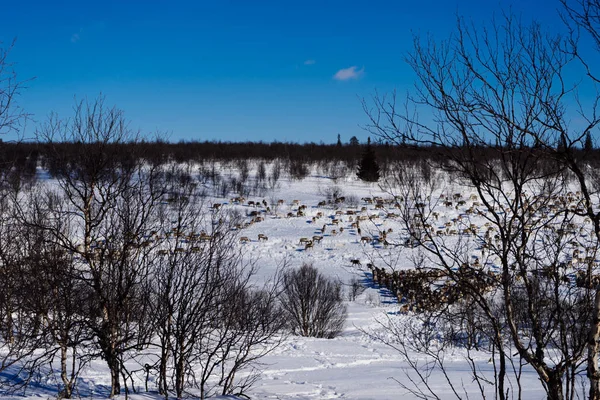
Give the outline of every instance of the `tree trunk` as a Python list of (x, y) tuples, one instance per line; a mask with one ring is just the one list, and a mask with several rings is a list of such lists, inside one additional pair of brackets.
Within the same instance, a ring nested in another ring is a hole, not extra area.
[(168, 359), (169, 359), (171, 346), (170, 347), (172, 321), (173, 317), (171, 313), (169, 313), (167, 320), (166, 326), (163, 328), (161, 342), (161, 355), (159, 369), (159, 394), (165, 396), (165, 399), (168, 399), (168, 388), (169, 390), (167, 377)]
[(109, 397), (113, 397), (119, 395), (121, 390), (120, 383), (120, 365), (119, 361), (116, 356), (113, 356), (111, 360), (107, 360), (109, 365), (111, 377), (111, 389)]
[(505, 392), (504, 394), (505, 387), (506, 367), (506, 356), (504, 350), (501, 348), (499, 348), (499, 360), (498, 383), (498, 398), (501, 400), (505, 400)]
[(67, 359), (68, 355), (67, 353), (67, 349), (65, 345), (61, 345), (60, 355), (61, 373), (61, 378), (64, 387), (59, 396), (60, 398), (70, 399), (72, 395), (72, 388), (73, 384), (71, 380), (70, 380), (68, 376)]
[(554, 372), (549, 374), (549, 378), (547, 383), (548, 387), (548, 391), (547, 400), (564, 400), (563, 389), (562, 385), (561, 372)]
[[(121, 389), (120, 382), (120, 364), (118, 356), (115, 350), (115, 344), (110, 341), (104, 350), (103, 353), (110, 371), (111, 379), (111, 389), (109, 397), (113, 397), (120, 394)], [(110, 340), (110, 337), (106, 340)]]
[(179, 355), (176, 365), (175, 377), (176, 379), (176, 394), (178, 399), (182, 399), (184, 388), (185, 370), (184, 363), (184, 357), (181, 355)]
[(158, 381), (159, 394), (165, 396), (166, 399), (168, 399), (168, 391), (167, 374), (168, 352), (166, 343), (163, 343), (161, 351), (161, 356), (159, 368), (159, 383)]
[(595, 294), (593, 316), (589, 330), (588, 345), (587, 368), (587, 375), (590, 383), (589, 400), (600, 400), (600, 370), (598, 366), (598, 360), (600, 333), (600, 290), (598, 287)]

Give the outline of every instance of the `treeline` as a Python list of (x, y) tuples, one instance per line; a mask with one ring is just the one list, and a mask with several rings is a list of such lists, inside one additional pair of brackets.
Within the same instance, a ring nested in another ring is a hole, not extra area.
[[(219, 142), (209, 141), (199, 142), (195, 141), (172, 143), (160, 141), (141, 141), (133, 143), (112, 143), (107, 146), (114, 155), (135, 153), (152, 162), (159, 162), (169, 160), (181, 163), (192, 161), (203, 161), (207, 160), (228, 161), (243, 159), (260, 159), (268, 161), (279, 159), (300, 160), (306, 162), (317, 162), (325, 160), (336, 160), (350, 162), (354, 162), (360, 157), (365, 145), (339, 145), (308, 143), (304, 144), (280, 142), (265, 143), (261, 142)], [(47, 159), (53, 159), (57, 152), (67, 155), (82, 151), (84, 147), (91, 145), (71, 142), (54, 143), (36, 142), (20, 142), (18, 143), (3, 143), (0, 147), (1, 160), (17, 162), (22, 165), (28, 160)], [(408, 147), (401, 147), (382, 144), (372, 144), (380, 160), (408, 160), (422, 158), (424, 153)]]
[[(104, 144), (108, 155), (115, 160), (143, 160), (158, 166), (167, 162), (185, 163), (190, 162), (204, 163), (209, 162), (232, 162), (240, 160), (263, 160), (269, 162), (277, 160), (283, 162), (294, 176), (294, 169), (302, 171), (302, 166), (318, 165), (329, 162), (341, 162), (351, 169), (356, 169), (367, 144), (331, 144), (271, 142), (234, 142), (196, 141), (172, 143), (161, 141), (143, 141)], [(81, 154), (87, 152), (94, 143), (69, 142), (50, 143), (46, 142), (5, 142), (0, 144), (0, 168), (13, 170), (22, 178), (33, 177), (38, 166), (43, 168), (55, 176), (56, 171), (64, 166), (57, 165), (65, 160), (74, 160)], [(449, 159), (448, 152), (459, 153), (466, 151), (475, 152), (477, 157), (483, 159), (500, 159), (507, 149), (494, 146), (465, 147), (457, 146), (450, 149), (433, 146), (395, 145), (372, 142), (371, 146), (381, 167), (383, 176), (389, 172), (390, 166), (399, 163), (407, 163), (412, 164), (426, 162), (438, 165)], [(587, 149), (575, 150), (574, 155), (591, 164), (600, 162), (600, 149)], [(530, 154), (533, 148), (523, 148), (510, 150)], [(304, 178), (301, 172), (297, 178)], [(547, 153), (543, 148), (538, 152)]]

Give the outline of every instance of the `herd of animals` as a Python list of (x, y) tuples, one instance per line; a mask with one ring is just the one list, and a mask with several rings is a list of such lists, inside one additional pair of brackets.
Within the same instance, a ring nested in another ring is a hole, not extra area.
[[(485, 220), (485, 210), (476, 194), (453, 193), (439, 195), (436, 208), (430, 210), (425, 219), (419, 211), (425, 209), (425, 204), (415, 203), (415, 211), (408, 230), (399, 216), (402, 199), (397, 197), (362, 197), (360, 206), (346, 207), (346, 198), (340, 197), (311, 206), (303, 205), (298, 199), (287, 202), (282, 199), (271, 205), (265, 200), (247, 200), (242, 197), (232, 198), (228, 204), (245, 210), (246, 220), (235, 227), (241, 231), (268, 218), (279, 219), (301, 218), (314, 227), (314, 235), (299, 237), (296, 243), (296, 251), (310, 251), (327, 237), (335, 237), (339, 242), (345, 235), (350, 242), (362, 244), (366, 248), (370, 246), (375, 249), (413, 246), (414, 232), (426, 232), (428, 238), (471, 235), (480, 241), (477, 255), (472, 257), (472, 261), (459, 267), (456, 273), (475, 290), (486, 291), (497, 283), (499, 278), (493, 268), (482, 268), (483, 261), (499, 238), (494, 226)], [(432, 310), (437, 307), (455, 303), (462, 297), (461, 284), (455, 279), (448, 279), (448, 272), (431, 268), (420, 270), (376, 267), (372, 261), (365, 264), (373, 283), (387, 289), (397, 298), (401, 312)], [(595, 262), (595, 257), (589, 255), (587, 250), (574, 243), (568, 262)], [(556, 208), (567, 206), (576, 211), (581, 199), (579, 194), (569, 193), (557, 201)], [(579, 287), (589, 284), (591, 278), (580, 271), (574, 271), (565, 280), (570, 279)], [(240, 244), (269, 241), (267, 233), (259, 233), (255, 239), (243, 234), (239, 237)], [(554, 205), (546, 203), (544, 209), (536, 210), (542, 219), (553, 211)], [(361, 259), (348, 259), (350, 266), (363, 268)], [(589, 219), (583, 219), (580, 225), (589, 224)], [(217, 210), (222, 204), (216, 203), (212, 207)], [(569, 226), (573, 234), (576, 226)]]
[[(237, 205), (243, 205), (249, 209), (246, 214), (249, 219), (235, 226), (239, 230), (263, 221), (270, 216), (274, 218), (309, 218), (307, 222), (316, 226), (315, 233), (312, 237), (300, 237), (297, 244), (305, 250), (309, 250), (322, 241), (325, 235), (336, 236), (340, 235), (347, 231), (362, 244), (382, 245), (387, 247), (390, 243), (387, 239), (387, 235), (393, 232), (391, 228), (381, 231), (374, 235), (362, 234), (361, 222), (367, 221), (374, 223), (378, 220), (390, 220), (397, 217), (397, 213), (385, 211), (391, 208), (400, 207), (394, 199), (385, 199), (381, 197), (363, 197), (362, 201), (366, 204), (359, 209), (342, 209), (346, 197), (338, 197), (331, 202), (321, 201), (310, 210), (320, 210), (309, 215), (309, 207), (298, 200), (294, 200), (286, 206), (290, 209), (287, 213), (273, 212), (287, 205), (283, 199), (278, 200), (275, 206), (270, 206), (266, 200), (259, 201), (247, 200), (242, 197), (231, 198), (230, 204)], [(268, 240), (268, 236), (263, 233), (259, 233), (256, 240), (259, 242)], [(253, 240), (247, 236), (240, 236), (240, 243), (248, 243)], [(374, 204), (373, 210), (365, 205)], [(330, 210), (328, 216), (324, 210)]]

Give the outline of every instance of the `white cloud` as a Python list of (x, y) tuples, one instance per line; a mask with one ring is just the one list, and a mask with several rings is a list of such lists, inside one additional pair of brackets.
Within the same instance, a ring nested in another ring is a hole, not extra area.
[(304, 61), (304, 65), (313, 65), (317, 62), (316, 61), (312, 59), (307, 59), (309, 60)]
[(333, 79), (341, 81), (354, 80), (361, 78), (364, 74), (364, 67), (360, 69), (356, 66), (351, 66), (351, 67), (339, 70), (333, 77)]

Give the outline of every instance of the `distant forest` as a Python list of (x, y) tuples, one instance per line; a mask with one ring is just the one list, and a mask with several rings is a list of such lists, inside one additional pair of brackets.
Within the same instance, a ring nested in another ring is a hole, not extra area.
[[(154, 164), (170, 162), (182, 163), (233, 162), (237, 160), (258, 160), (271, 161), (278, 160), (287, 165), (311, 165), (334, 162), (342, 162), (349, 168), (355, 168), (366, 148), (367, 144), (324, 144), (308, 143), (304, 144), (280, 142), (195, 142), (197, 141), (172, 143), (161, 141), (142, 141), (133, 143), (117, 143), (103, 144), (107, 157), (119, 162), (141, 160)], [(38, 165), (53, 174), (53, 172), (64, 167), (63, 163), (68, 160), (74, 161), (87, 152), (86, 148), (95, 144), (71, 142), (56, 143), (30, 142), (0, 142), (0, 167), (5, 172), (9, 169), (17, 172), (20, 177), (34, 176)], [(433, 162), (437, 165), (443, 165), (449, 153), (467, 151), (476, 153), (472, 157), (483, 159), (498, 159), (506, 149), (494, 147), (463, 148), (458, 146), (451, 149), (447, 148), (373, 143), (372, 147), (385, 176), (392, 165), (400, 163), (417, 164)], [(600, 150), (587, 148), (576, 151), (576, 155), (584, 159), (591, 165), (600, 165)], [(543, 149), (531, 147), (511, 150), (523, 152), (523, 158)]]

